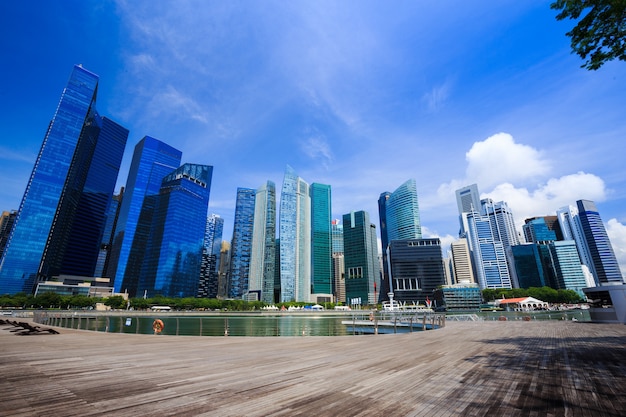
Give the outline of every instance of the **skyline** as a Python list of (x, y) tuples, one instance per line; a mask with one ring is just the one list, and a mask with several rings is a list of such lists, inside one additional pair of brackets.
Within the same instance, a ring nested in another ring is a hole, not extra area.
[(482, 196), (509, 203), (519, 229), (526, 217), (548, 215), (580, 199), (595, 200), (622, 269), (626, 273), (626, 175), (619, 159), (626, 134), (625, 62), (610, 62), (595, 72), (581, 69), (582, 60), (571, 52), (566, 34), (573, 22), (557, 22), (548, 2), (530, 5), (506, 0), (495, 5), (482, 1), (452, 6), (397, 2), (393, 8), (374, 2), (313, 2), (230, 4), (215, 2), (160, 2), (69, 1), (56, 3), (37, 1), (27, 4), (2, 2), (1, 49), (10, 64), (1, 69), (6, 81), (0, 88), (0, 169), (6, 184), (0, 192), (0, 210), (18, 209), (43, 137), (74, 63), (100, 76), (97, 108), (130, 131), (116, 190), (125, 184), (134, 146), (147, 134), (183, 151), (183, 162), (214, 166), (209, 211), (224, 218), (224, 240), (231, 240), (237, 187), (257, 188), (269, 180), (281, 185), (288, 164), (307, 182), (332, 185), (332, 213), (335, 220), (352, 211), (366, 210), (379, 228), (377, 200), (382, 192), (394, 190), (410, 178), (416, 180), (423, 237), (441, 237), (444, 251), (459, 229), (455, 190), (476, 182)]

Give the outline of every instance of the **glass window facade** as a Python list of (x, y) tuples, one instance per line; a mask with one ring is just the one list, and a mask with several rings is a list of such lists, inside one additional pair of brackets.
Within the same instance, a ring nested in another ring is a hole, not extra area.
[[(140, 272), (144, 250), (136, 246), (135, 255), (140, 257), (131, 259), (131, 250), (136, 239), (139, 246), (142, 238), (144, 243), (149, 229), (144, 231), (144, 236), (135, 236), (142, 211), (144, 216), (149, 215), (153, 201), (144, 201), (145, 197), (159, 194), (163, 178), (179, 167), (182, 156), (182, 152), (150, 136), (145, 136), (135, 147), (133, 156), (126, 184), (124, 198), (122, 202), (114, 238), (109, 270), (107, 276), (114, 278), (114, 290), (118, 293), (126, 291), (133, 296), (136, 292), (137, 282)], [(127, 271), (129, 264), (131, 268)]]
[(233, 298), (242, 298), (249, 288), (249, 284), (250, 264), (252, 252), (253, 234), (256, 192), (254, 189), (246, 188), (238, 188), (237, 193), (233, 231), (233, 236), (231, 244), (231, 254), (228, 293), (228, 297)]
[(55, 114), (49, 125), (15, 220), (15, 224), (0, 265), (0, 292), (11, 293), (22, 291), (33, 292), (35, 283), (60, 273), (93, 275), (104, 228), (104, 224), (128, 133), (126, 129), (109, 120), (98, 115), (95, 108), (98, 76), (79, 66), (75, 66), (63, 92)]
[(317, 183), (311, 183), (311, 190), (312, 248), (311, 252), (312, 264), (311, 275), (312, 273), (312, 293), (321, 294), (332, 294), (332, 244), (331, 221), (331, 186)]

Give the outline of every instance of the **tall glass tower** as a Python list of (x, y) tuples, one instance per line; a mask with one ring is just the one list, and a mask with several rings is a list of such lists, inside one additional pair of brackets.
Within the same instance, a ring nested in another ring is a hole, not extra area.
[[(114, 238), (110, 261), (110, 267), (107, 275), (114, 279), (114, 291), (118, 293), (126, 291), (134, 295), (136, 292), (137, 282), (141, 269), (145, 248), (139, 248), (139, 242), (147, 243), (148, 235), (136, 235), (137, 228), (145, 197), (158, 195), (162, 184), (163, 178), (178, 168), (182, 157), (182, 152), (150, 136), (145, 136), (135, 147), (122, 202)], [(138, 255), (131, 258), (131, 250), (136, 239), (135, 252)], [(149, 228), (143, 231), (149, 234)]]
[(268, 180), (267, 183), (260, 187), (256, 192), (252, 248), (250, 273), (248, 293), (249, 293), (249, 299), (255, 299), (263, 301), (267, 303), (274, 303), (274, 287), (276, 256), (276, 191), (274, 182)]
[(345, 280), (346, 302), (364, 305), (376, 303), (378, 298), (377, 292), (379, 281), (380, 272), (378, 256), (375, 225), (370, 223), (369, 214), (363, 210), (343, 215), (343, 221)]
[(129, 130), (98, 114), (95, 107), (98, 82), (98, 76), (79, 66), (75, 66), (63, 91), (55, 114), (49, 125), (15, 220), (14, 226), (0, 264), (0, 293), (33, 292), (36, 282), (61, 274), (76, 274), (92, 276), (95, 269), (107, 213), (113, 192)]
[(137, 295), (145, 294), (150, 297), (159, 294), (169, 297), (196, 297), (200, 275), (206, 221), (213, 167), (207, 165), (185, 164), (163, 178), (159, 194), (155, 198), (150, 228), (150, 237), (147, 242), (145, 257), (140, 274)]
[(310, 302), (311, 286), (311, 204), (309, 192), (309, 184), (299, 177), (291, 167), (287, 166), (284, 177), (281, 194), (279, 229), (279, 237), (281, 296), (281, 302), (297, 301)]
[(621, 272), (610, 241), (596, 206), (594, 202), (589, 200), (579, 200), (576, 202), (581, 226), (591, 262), (590, 268), (598, 284), (620, 284), (624, 282), (623, 277)]
[(256, 193), (254, 189), (246, 188), (237, 188), (237, 194), (231, 251), (228, 293), (228, 297), (233, 298), (241, 298), (248, 292), (249, 286), (250, 263), (252, 252), (255, 203)]
[(332, 268), (332, 244), (331, 221), (331, 186), (317, 183), (312, 183), (310, 189), (311, 203), (312, 253), (311, 251), (312, 263), (312, 293), (332, 297), (332, 279), (333, 275)]
[(381, 283), (380, 294), (380, 301), (388, 300), (387, 294), (390, 290), (390, 286), (388, 266), (388, 256), (387, 252), (389, 244), (392, 240), (417, 239), (422, 238), (416, 182), (414, 179), (409, 179), (399, 187), (392, 193), (388, 192), (383, 192), (380, 196), (378, 201), (382, 248), (383, 254), (383, 279)]
[(198, 293), (198, 297), (209, 298), (216, 298), (218, 294), (218, 269), (220, 258), (220, 253), (224, 221), (218, 214), (212, 214), (207, 217), (202, 255), (202, 261), (199, 285)]

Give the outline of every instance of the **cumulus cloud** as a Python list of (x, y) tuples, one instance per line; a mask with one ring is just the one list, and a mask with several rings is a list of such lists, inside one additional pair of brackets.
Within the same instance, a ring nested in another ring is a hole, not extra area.
[(466, 155), (467, 164), (466, 177), (470, 183), (478, 183), (480, 187), (487, 188), (503, 182), (519, 183), (543, 177), (550, 172), (550, 163), (543, 156), (541, 152), (527, 145), (516, 143), (511, 135), (506, 133), (498, 133), (480, 142), (475, 142)]
[(535, 189), (517, 188), (511, 183), (498, 184), (492, 191), (482, 194), (496, 201), (505, 201), (513, 211), (517, 224), (520, 228), (526, 218), (537, 216), (554, 214), (558, 208), (569, 205), (582, 198), (597, 201), (603, 201), (606, 197), (606, 190), (604, 181), (596, 175), (582, 172), (551, 179), (544, 184), (538, 185)]
[(611, 218), (606, 225), (608, 235), (613, 247), (614, 251), (623, 276), (624, 277), (626, 270), (626, 225), (622, 224), (616, 218)]
[(494, 200), (507, 202), (514, 215), (517, 227), (520, 228), (526, 218), (553, 214), (561, 207), (572, 204), (579, 199), (587, 199), (599, 202), (606, 200), (607, 190), (603, 179), (592, 173), (580, 172), (549, 178), (551, 161), (543, 156), (543, 152), (526, 145), (517, 143), (509, 133), (499, 133), (479, 142), (475, 142), (466, 154), (467, 166), (465, 178), (453, 180), (439, 186), (437, 193), (439, 200), (453, 202), (456, 189), (476, 183), (483, 199), (487, 197)]

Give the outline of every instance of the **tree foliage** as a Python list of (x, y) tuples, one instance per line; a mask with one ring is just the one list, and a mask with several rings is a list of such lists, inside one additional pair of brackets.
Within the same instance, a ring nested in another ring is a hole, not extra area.
[(571, 31), (565, 34), (571, 38), (571, 46), (573, 51), (586, 61), (581, 67), (591, 70), (597, 70), (605, 63), (616, 58), (620, 60), (626, 61), (626, 0), (557, 0), (551, 4), (551, 8), (560, 11), (555, 18), (560, 21), (568, 18), (579, 21)]
[(527, 289), (516, 288), (514, 289), (486, 289), (482, 290), (482, 295), (485, 302), (493, 301), (497, 299), (506, 298), (514, 298), (531, 297), (550, 303), (578, 303), (584, 301), (577, 292), (570, 290), (565, 290), (561, 289), (557, 290), (550, 287), (545, 286), (543, 287), (531, 287)]

